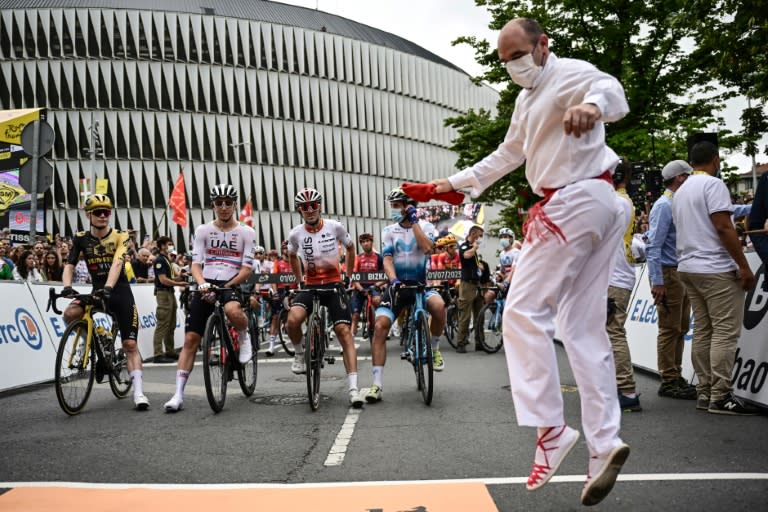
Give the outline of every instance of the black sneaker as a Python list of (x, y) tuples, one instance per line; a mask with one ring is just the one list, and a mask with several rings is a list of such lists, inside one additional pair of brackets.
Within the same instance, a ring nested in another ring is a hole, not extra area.
[(760, 414), (760, 410), (756, 407), (746, 403), (736, 397), (730, 392), (724, 399), (710, 402), (708, 412), (715, 414), (750, 416)]
[(695, 400), (697, 397), (696, 387), (689, 384), (681, 377), (673, 381), (662, 382), (658, 391), (658, 395), (662, 397), (668, 397), (676, 399), (691, 400)]
[(633, 399), (620, 393), (619, 394), (619, 399), (620, 407), (623, 412), (638, 412), (643, 411), (639, 400), (639, 396), (635, 396)]

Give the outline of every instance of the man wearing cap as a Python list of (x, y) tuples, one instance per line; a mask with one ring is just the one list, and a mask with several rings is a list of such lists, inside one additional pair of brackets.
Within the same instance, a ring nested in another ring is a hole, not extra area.
[(658, 312), (657, 365), (661, 381), (658, 396), (689, 400), (696, 399), (696, 389), (685, 380), (681, 374), (684, 338), (689, 329), (690, 321), (690, 303), (684, 286), (678, 274), (676, 248), (677, 232), (672, 216), (672, 199), (674, 194), (686, 180), (692, 171), (691, 165), (682, 160), (673, 160), (666, 164), (662, 170), (662, 178), (666, 189), (660, 198), (654, 203), (649, 216), (650, 228), (647, 235), (646, 258), (652, 295)]
[[(456, 352), (461, 353), (466, 353), (466, 347), (468, 343), (469, 327), (472, 319), (476, 318), (484, 303), (480, 288), (482, 273), (478, 251), (482, 243), (482, 237), (485, 230), (479, 225), (475, 224), (470, 227), (465, 240), (459, 247), (459, 252), (461, 264), (461, 278), (457, 306), (459, 313), (457, 335), (457, 343)], [(475, 350), (483, 349), (476, 343)]]

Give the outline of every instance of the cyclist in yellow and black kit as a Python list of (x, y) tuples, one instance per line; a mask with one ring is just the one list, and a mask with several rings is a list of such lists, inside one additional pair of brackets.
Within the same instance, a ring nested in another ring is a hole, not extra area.
[[(142, 361), (137, 347), (138, 323), (138, 313), (130, 286), (124, 270), (123, 257), (129, 247), (129, 233), (110, 228), (109, 221), (113, 207), (112, 202), (108, 196), (101, 194), (94, 194), (85, 201), (85, 212), (91, 224), (89, 231), (78, 232), (74, 237), (72, 249), (64, 269), (62, 279), (64, 286), (62, 294), (71, 296), (78, 293), (71, 288), (75, 266), (83, 253), (90, 275), (93, 286), (93, 293), (102, 296), (106, 305), (118, 322), (124, 351), (127, 357), (128, 368), (132, 377), (135, 409), (140, 410), (148, 410), (149, 402), (142, 389)], [(67, 324), (82, 317), (84, 312), (83, 304), (75, 298), (64, 311), (64, 320)]]

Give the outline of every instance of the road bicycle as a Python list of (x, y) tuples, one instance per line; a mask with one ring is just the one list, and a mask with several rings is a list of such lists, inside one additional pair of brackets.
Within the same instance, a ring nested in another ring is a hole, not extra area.
[(334, 364), (335, 358), (326, 354), (330, 342), (326, 325), (327, 309), (320, 304), (321, 294), (334, 294), (343, 293), (342, 289), (335, 287), (333, 288), (310, 288), (302, 290), (312, 294), (312, 312), (307, 320), (303, 343), (306, 371), (306, 379), (309, 402), (311, 410), (315, 411), (319, 408), (320, 396), (321, 372), (325, 363)]
[(421, 284), (411, 285), (401, 284), (396, 292), (398, 295), (407, 290), (413, 290), (415, 296), (413, 305), (406, 307), (407, 317), (406, 328), (403, 329), (404, 351), (401, 355), (401, 359), (409, 361), (413, 367), (416, 378), (417, 388), (419, 390), (426, 405), (430, 405), (433, 397), (434, 380), (433, 355), (431, 344), (431, 334), (429, 328), (429, 316), (424, 307), (424, 293), (427, 287)]
[[(78, 299), (84, 307), (84, 313), (82, 318), (69, 323), (62, 334), (57, 351), (55, 367), (55, 389), (58, 402), (63, 411), (70, 416), (79, 414), (89, 399), (95, 379), (100, 384), (107, 375), (112, 393), (118, 398), (125, 398), (132, 386), (132, 378), (128, 370), (127, 358), (122, 348), (116, 348), (116, 341), (119, 334), (118, 324), (108, 311), (101, 297), (97, 294), (77, 294), (73, 296), (65, 296), (56, 292), (55, 288), (50, 288), (46, 311), (52, 310), (58, 315), (62, 314), (55, 304), (59, 298)], [(94, 317), (95, 313), (103, 313), (111, 317), (111, 327), (108, 331), (104, 326), (95, 322)]]
[(456, 304), (458, 294), (455, 285), (444, 283), (436, 288), (442, 297), (446, 307), (446, 321), (444, 329), (444, 336), (452, 348), (457, 348), (456, 339), (456, 334), (458, 330), (458, 312)]
[(503, 344), (502, 327), (502, 316), (504, 308), (505, 298), (499, 287), (490, 287), (485, 290), (493, 290), (497, 293), (494, 301), (484, 305), (480, 310), (474, 324), (481, 327), (475, 330), (475, 340), (483, 349), (486, 353), (495, 353), (499, 351)]
[[(215, 413), (222, 411), (225, 403), (228, 383), (233, 380), (236, 374), (242, 393), (247, 397), (251, 396), (255, 390), (258, 366), (258, 330), (253, 329), (249, 319), (249, 334), (252, 346), (252, 357), (246, 364), (241, 364), (238, 359), (239, 347), (239, 337), (237, 332), (227, 319), (224, 310), (224, 305), (220, 300), (221, 292), (233, 289), (211, 286), (205, 293), (211, 293), (215, 294), (214, 310), (207, 321), (202, 342), (203, 356), (203, 372), (206, 395), (209, 405)], [(234, 290), (250, 319), (251, 315), (247, 296), (243, 297), (239, 290)], [(190, 293), (201, 293), (196, 290)]]

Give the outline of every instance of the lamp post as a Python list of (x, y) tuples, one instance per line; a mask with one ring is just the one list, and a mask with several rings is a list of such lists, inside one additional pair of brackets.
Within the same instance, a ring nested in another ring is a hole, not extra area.
[(60, 217), (59, 228), (60, 232), (59, 234), (62, 239), (65, 235), (65, 231), (64, 224), (66, 204), (61, 202), (57, 204), (60, 210)]
[(89, 147), (81, 149), (90, 156), (90, 165), (89, 192), (92, 196), (96, 191), (96, 178), (97, 180), (95, 162), (96, 156), (103, 156), (101, 145), (98, 120), (94, 120), (93, 111), (90, 112), (91, 123), (88, 129), (90, 133)]

